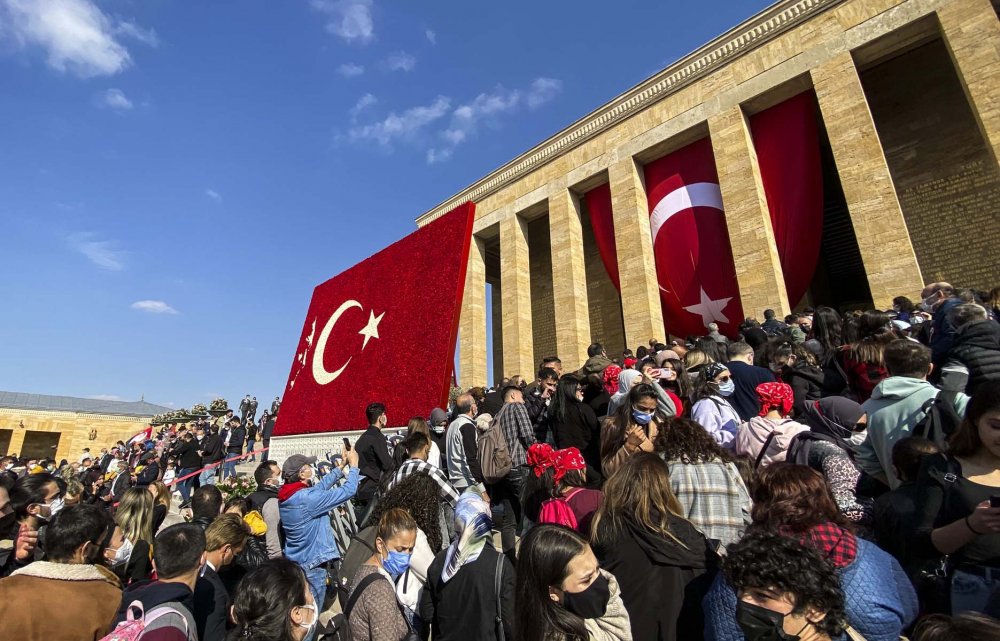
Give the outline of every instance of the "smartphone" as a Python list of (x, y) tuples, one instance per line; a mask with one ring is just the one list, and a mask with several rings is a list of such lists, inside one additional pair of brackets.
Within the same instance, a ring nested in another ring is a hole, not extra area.
[(1000, 495), (991, 495), (990, 500), (990, 508), (1000, 508)]
[(350, 451), (352, 448), (349, 440), (346, 436), (345, 438), (344, 436), (343, 441), (345, 451)]

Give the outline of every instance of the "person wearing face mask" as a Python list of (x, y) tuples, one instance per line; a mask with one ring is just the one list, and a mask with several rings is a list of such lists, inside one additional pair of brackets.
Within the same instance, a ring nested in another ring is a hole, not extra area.
[(591, 407), (583, 402), (583, 382), (571, 374), (560, 379), (548, 411), (549, 422), (552, 427), (556, 448), (563, 449), (574, 447), (579, 450), (587, 465), (586, 475), (588, 488), (595, 488), (599, 487), (603, 477), (601, 470), (601, 427), (596, 415)]
[(471, 486), (477, 486), (477, 489), (485, 494), (485, 482), (479, 462), (477, 425), (474, 418), (477, 414), (477, 403), (470, 393), (460, 395), (456, 400), (456, 418), (448, 426), (446, 437), (445, 457), (449, 480), (459, 493)]
[(146, 579), (152, 574), (151, 549), (153, 539), (153, 514), (154, 502), (152, 494), (144, 488), (130, 488), (121, 498), (115, 514), (115, 520), (118, 526), (114, 537), (107, 550), (109, 563), (125, 584)]
[(400, 641), (411, 638), (411, 630), (398, 605), (394, 585), (395, 579), (407, 570), (417, 537), (417, 524), (408, 512), (398, 507), (387, 511), (380, 519), (376, 528), (375, 552), (365, 563), (360, 566), (351, 583), (348, 600), (344, 609), (352, 641), (368, 641), (375, 638), (381, 641)]
[(635, 381), (614, 415), (605, 420), (601, 433), (601, 469), (605, 477), (610, 477), (628, 457), (639, 451), (653, 451), (653, 442), (663, 422), (668, 418), (658, 413), (658, 394), (652, 385), (639, 382), (639, 373), (632, 369), (622, 373), (622, 377)]
[(520, 542), (515, 583), (515, 639), (581, 639), (589, 641), (629, 641), (633, 639), (629, 614), (624, 605), (618, 582), (613, 574), (601, 568), (587, 540), (570, 528), (553, 524), (540, 524), (533, 527)]
[(439, 408), (435, 408), (431, 411), (428, 423), (430, 431), (431, 442), (437, 447), (438, 453), (438, 460), (434, 462), (441, 470), (446, 470), (444, 455), (446, 448), (446, 433), (448, 425), (448, 413), (443, 409)]
[(366, 416), (368, 426), (364, 433), (358, 438), (353, 451), (357, 452), (362, 480), (355, 500), (357, 513), (361, 514), (373, 497), (377, 489), (383, 473), (393, 468), (393, 462), (388, 450), (386, 439), (381, 430), (387, 426), (387, 418), (385, 405), (375, 402), (366, 407)]
[[(40, 542), (44, 542), (44, 529), (51, 520), (64, 506), (64, 499), (56, 478), (47, 473), (39, 473), (20, 478), (9, 491), (10, 503), (13, 508), (21, 532), (36, 534)], [(17, 559), (17, 563), (24, 564), (44, 558), (44, 544), (35, 547), (33, 557)]]
[(250, 534), (250, 528), (238, 514), (222, 514), (205, 530), (205, 565), (194, 586), (194, 616), (200, 641), (225, 641), (230, 602), (230, 596), (218, 572), (225, 566), (232, 564), (245, 545)]
[(760, 407), (756, 394), (757, 387), (761, 384), (775, 381), (775, 375), (766, 368), (755, 366), (755, 349), (745, 342), (736, 342), (729, 345), (728, 350), (729, 361), (727, 365), (730, 371), (734, 386), (734, 391), (727, 399), (740, 417), (742, 423), (758, 415)]
[(703, 426), (724, 449), (730, 450), (734, 449), (738, 425), (742, 422), (739, 415), (728, 401), (736, 388), (728, 366), (718, 363), (710, 363), (701, 371), (694, 391), (691, 418)]
[(178, 523), (164, 529), (155, 537), (153, 563), (158, 578), (132, 583), (122, 593), (114, 620), (116, 626), (127, 625), (130, 610), (134, 618), (138, 613), (138, 609), (129, 607), (136, 600), (143, 605), (144, 631), (139, 638), (160, 641), (198, 641), (199, 637), (194, 615), (194, 590), (206, 561), (206, 539), (203, 529), (193, 523)]
[(928, 345), (932, 352), (932, 361), (936, 369), (940, 371), (953, 344), (955, 329), (948, 315), (951, 309), (965, 302), (956, 295), (956, 290), (947, 282), (936, 282), (928, 285), (921, 291), (921, 310), (932, 315)]
[[(336, 575), (340, 555), (329, 519), (329, 511), (353, 498), (358, 490), (359, 476), (359, 456), (356, 449), (341, 451), (342, 467), (335, 467), (320, 480), (316, 476), (315, 466), (316, 458), (293, 454), (283, 462), (281, 470), (284, 483), (278, 493), (280, 519), (285, 537), (285, 556), (303, 566), (316, 602), (322, 607), (326, 593), (328, 574)], [(341, 479), (345, 479), (341, 485), (336, 485)]]
[(38, 532), (18, 523), (18, 518), (13, 506), (10, 501), (8, 491), (5, 486), (0, 486), (0, 578), (7, 576), (15, 569), (33, 560), (38, 542)]
[(739, 455), (749, 455), (754, 462), (755, 469), (784, 459), (790, 442), (797, 434), (809, 430), (808, 426), (787, 417), (793, 406), (793, 390), (788, 384), (775, 382), (760, 384), (756, 391), (761, 409), (759, 415), (740, 425), (737, 434), (735, 451)]
[(287, 559), (277, 558), (252, 570), (236, 589), (233, 601), (232, 615), (236, 623), (234, 637), (243, 641), (303, 641), (314, 635), (319, 619), (319, 609), (314, 600), (304, 573), (299, 565)]
[(773, 532), (761, 531), (748, 534), (743, 540), (731, 547), (723, 566), (726, 582), (737, 594), (736, 616), (729, 622), (729, 628), (738, 630), (746, 641), (827, 641), (840, 638), (844, 630), (844, 595), (834, 568), (812, 549), (796, 541)]
[(265, 534), (266, 547), (268, 555), (272, 559), (282, 557), (283, 537), (283, 531), (281, 525), (278, 494), (282, 484), (281, 477), (281, 469), (274, 460), (264, 460), (255, 471), (254, 475), (258, 490), (247, 497), (251, 511), (256, 510), (260, 513), (267, 527)]
[(107, 513), (95, 506), (75, 505), (66, 508), (51, 519), (45, 532), (46, 561), (37, 561), (15, 571), (8, 577), (0, 580), (0, 619), (4, 639), (57, 639), (69, 641), (99, 639), (110, 631), (116, 608), (121, 599), (121, 588), (117, 578), (98, 563), (102, 556), (110, 523)]

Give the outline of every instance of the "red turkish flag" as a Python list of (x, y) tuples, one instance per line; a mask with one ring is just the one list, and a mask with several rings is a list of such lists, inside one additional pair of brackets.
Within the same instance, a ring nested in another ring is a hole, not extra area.
[(705, 138), (644, 166), (654, 251), (665, 328), (671, 334), (679, 336), (704, 335), (708, 324), (715, 321), (723, 334), (735, 336), (743, 314), (710, 138)]
[(405, 425), (412, 416), (428, 416), (432, 408), (446, 404), (451, 376), (475, 207), (470, 201), (315, 288), (274, 429), (274, 436), (363, 429), (366, 425), (365, 409), (372, 401), (385, 403), (389, 425)]

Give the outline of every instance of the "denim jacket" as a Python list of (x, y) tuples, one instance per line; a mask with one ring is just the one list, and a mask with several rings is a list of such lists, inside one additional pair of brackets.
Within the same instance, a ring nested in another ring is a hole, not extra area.
[(341, 487), (332, 488), (344, 476), (339, 468), (335, 468), (312, 487), (303, 488), (279, 503), (280, 518), (285, 534), (285, 553), (288, 559), (298, 562), (306, 571), (312, 569), (327, 561), (340, 558), (340, 554), (336, 544), (328, 512), (352, 498), (356, 492), (359, 480), (359, 469), (352, 466), (344, 483)]

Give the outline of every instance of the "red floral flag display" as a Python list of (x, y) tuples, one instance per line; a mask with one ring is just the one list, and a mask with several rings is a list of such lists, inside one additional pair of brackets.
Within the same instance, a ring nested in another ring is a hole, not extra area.
[(277, 436), (363, 429), (366, 425), (364, 409), (370, 402), (384, 402), (390, 425), (403, 425), (413, 416), (428, 416), (432, 408), (446, 404), (451, 376), (475, 207), (470, 201), (315, 288), (273, 432)]

